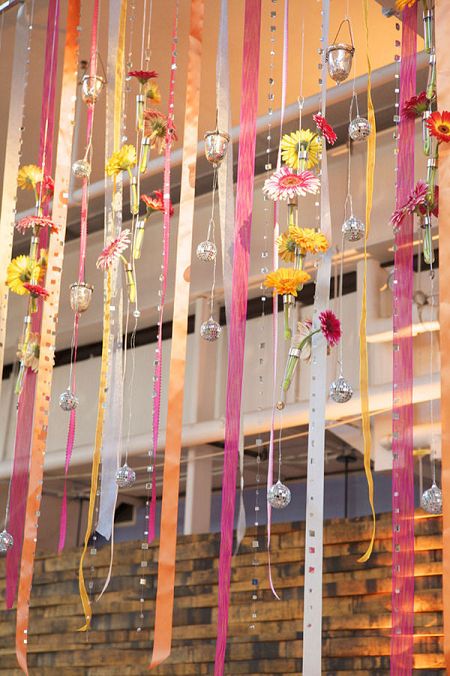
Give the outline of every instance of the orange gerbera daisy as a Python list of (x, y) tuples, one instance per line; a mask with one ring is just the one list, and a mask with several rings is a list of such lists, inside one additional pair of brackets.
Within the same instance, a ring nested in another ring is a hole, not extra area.
[(446, 111), (440, 112), (436, 111), (428, 118), (427, 123), (428, 128), (430, 132), (434, 137), (438, 139), (439, 143), (443, 142), (447, 143), (450, 142), (450, 112)]
[(278, 268), (277, 270), (268, 274), (264, 282), (265, 287), (274, 288), (274, 294), (284, 295), (289, 294), (297, 297), (298, 290), (302, 287), (304, 283), (310, 280), (310, 275), (302, 270), (297, 270), (293, 268)]

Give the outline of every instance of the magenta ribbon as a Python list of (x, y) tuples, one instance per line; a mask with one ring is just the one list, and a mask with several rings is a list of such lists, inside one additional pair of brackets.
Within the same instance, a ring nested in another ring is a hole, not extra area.
[(245, 0), (243, 60), (241, 94), (240, 128), (233, 266), (231, 319), (229, 330), (229, 352), (227, 380), (225, 434), (221, 522), (221, 539), (219, 565), (218, 611), (218, 631), (215, 662), (215, 676), (223, 676), (227, 637), (232, 551), (240, 422), (248, 289), (248, 277), (252, 216), (257, 107), (261, 12), (261, 0)]
[(174, 122), (174, 104), (177, 44), (177, 31), (178, 23), (176, 10), (175, 14), (172, 39), (172, 52), (169, 93), (168, 126), (167, 130), (165, 150), (163, 188), (164, 213), (163, 222), (163, 253), (161, 295), (159, 299), (159, 311), (157, 344), (154, 371), (154, 391), (152, 417), (152, 442), (153, 464), (151, 497), (149, 511), (148, 536), (148, 543), (152, 542), (156, 533), (156, 507), (157, 503), (156, 488), (156, 461), (160, 423), (162, 372), (162, 329), (167, 285), (168, 267), (169, 269), (171, 204), (170, 196), (171, 180), (171, 156)]
[[(391, 647), (391, 675), (406, 676), (412, 673), (413, 665), (414, 597), (414, 484), (413, 461), (413, 411), (412, 396), (413, 372), (412, 329), (413, 263), (413, 215), (407, 215), (395, 236), (393, 313), (393, 445), (392, 502), (393, 544), (392, 551), (392, 624)], [(400, 81), (400, 112), (404, 105), (416, 92), (416, 49), (417, 5), (403, 9)], [(414, 186), (414, 147), (415, 121), (402, 115), (399, 127), (396, 208), (405, 203)]]
[[(6, 553), (6, 605), (8, 609), (12, 607), (16, 596), (23, 539), (31, 444), (35, 395), (36, 374), (29, 367), (25, 372), (22, 390), (18, 402), (13, 468), (11, 480), (8, 529), (14, 540), (14, 546)], [(51, 175), (53, 158), (53, 145), (55, 110), (55, 95), (58, 49), (58, 32), (60, 5), (60, 0), (50, 0), (49, 4), (46, 37), (42, 107), (41, 112), (39, 162), (44, 175)], [(31, 317), (31, 331), (40, 333), (42, 313), (42, 299), (37, 299), (37, 311)], [(42, 227), (39, 239), (39, 249), (46, 249), (48, 245), (48, 230)], [(49, 215), (49, 204), (47, 200), (43, 206), (44, 215)]]
[[(65, 458), (64, 485), (61, 507), (58, 549), (59, 553), (63, 551), (65, 544), (67, 528), (67, 478), (75, 439), (76, 419), (76, 408), (70, 412)], [(89, 178), (84, 176), (82, 183), (80, 230), (80, 246), (78, 276), (78, 283), (85, 282), (85, 266), (88, 224)], [(90, 77), (95, 77), (97, 70), (97, 55), (99, 4), (99, 0), (95, 0), (92, 21), (90, 59)], [(76, 367), (80, 313), (75, 313), (73, 333), (71, 392), (76, 393)], [(86, 135), (86, 147), (90, 145), (93, 126), (95, 103), (88, 104)]]

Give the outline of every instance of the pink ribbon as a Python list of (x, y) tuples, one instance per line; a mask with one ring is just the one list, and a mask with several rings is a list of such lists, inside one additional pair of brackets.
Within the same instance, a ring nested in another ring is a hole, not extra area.
[[(13, 469), (10, 491), (10, 515), (8, 529), (14, 539), (14, 546), (6, 553), (6, 607), (11, 608), (16, 596), (23, 539), (28, 480), (35, 394), (36, 374), (30, 369), (26, 369), (21, 393), (18, 403)], [(39, 162), (44, 175), (51, 175), (53, 156), (53, 143), (55, 108), (55, 94), (58, 48), (58, 32), (60, 0), (50, 0), (48, 12), (44, 72), (43, 94), (41, 115)], [(38, 311), (31, 316), (31, 331), (39, 333), (42, 319), (42, 299), (37, 299)], [(39, 249), (48, 248), (48, 233), (46, 228), (41, 228), (39, 240)], [(45, 201), (44, 214), (49, 214), (49, 202)]]
[(227, 382), (225, 436), (221, 524), (221, 540), (219, 564), (218, 614), (218, 631), (215, 664), (215, 676), (223, 676), (228, 624), (231, 566), (240, 422), (248, 288), (248, 278), (253, 197), (254, 167), (256, 136), (261, 10), (261, 0), (246, 0), (245, 5), (241, 109), (236, 208), (235, 239), (232, 284), (232, 307), (229, 334), (229, 352)]
[[(393, 541), (392, 554), (392, 625), (391, 648), (391, 675), (406, 676), (412, 673), (413, 664), (414, 598), (414, 489), (412, 428), (413, 424), (412, 386), (413, 379), (412, 322), (413, 268), (413, 215), (407, 215), (395, 237), (396, 246), (394, 271), (393, 328), (393, 453), (392, 498)], [(416, 49), (417, 5), (403, 9), (402, 44), (400, 78), (400, 112), (406, 101), (416, 93)], [(414, 186), (414, 142), (415, 120), (402, 116), (399, 128), (398, 161), (396, 206), (403, 205)]]

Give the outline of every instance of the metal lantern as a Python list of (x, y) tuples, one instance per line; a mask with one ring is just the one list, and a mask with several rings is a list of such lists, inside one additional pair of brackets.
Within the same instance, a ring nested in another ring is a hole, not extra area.
[(230, 137), (228, 133), (219, 131), (216, 127), (216, 130), (207, 132), (204, 137), (205, 143), (205, 154), (206, 158), (213, 166), (217, 167), (223, 160), (226, 154)]
[[(349, 18), (343, 20), (339, 26), (338, 30), (332, 44), (327, 47), (325, 60), (326, 60), (329, 75), (338, 85), (348, 78), (351, 70), (353, 57), (355, 51), (352, 30)], [(351, 44), (337, 41), (341, 29), (346, 22), (348, 26)]]
[(70, 285), (70, 303), (73, 311), (78, 314), (85, 312), (88, 308), (91, 301), (93, 290), (93, 286), (83, 282), (75, 282)]
[(357, 115), (349, 124), (349, 136), (353, 141), (357, 141), (366, 139), (370, 134), (371, 130), (371, 126), (369, 122), (366, 118)]
[(72, 172), (75, 177), (80, 178), (89, 178), (91, 171), (91, 166), (89, 162), (85, 159), (81, 159), (74, 162), (72, 166)]
[(79, 401), (75, 394), (71, 390), (69, 386), (60, 396), (59, 399), (59, 404), (62, 410), (67, 411), (71, 411), (77, 408)]
[(269, 504), (274, 508), (278, 509), (282, 509), (288, 506), (291, 500), (291, 493), (290, 489), (279, 480), (269, 488), (267, 494), (267, 499)]
[(433, 514), (442, 514), (442, 493), (440, 488), (433, 482), (432, 486), (429, 489), (425, 490), (421, 497), (421, 505), (422, 509), (428, 513)]
[(219, 323), (211, 317), (201, 324), (200, 330), (200, 334), (203, 339), (209, 342), (213, 342), (217, 340), (220, 336), (222, 329)]
[(105, 81), (103, 77), (96, 75), (97, 76), (92, 76), (85, 74), (82, 79), (82, 98), (85, 103), (92, 105), (96, 102), (103, 88)]
[(14, 540), (12, 535), (4, 529), (4, 530), (0, 532), (0, 553), (5, 553), (10, 549), (12, 548), (14, 544)]
[(125, 488), (133, 486), (136, 480), (136, 475), (135, 471), (131, 468), (125, 463), (125, 464), (116, 471), (115, 479), (116, 483), (119, 488)]
[(207, 239), (199, 244), (196, 251), (197, 258), (201, 261), (206, 262), (213, 262), (216, 258), (217, 252), (217, 248), (214, 242)]
[(344, 236), (347, 241), (354, 242), (359, 240), (364, 237), (365, 231), (365, 226), (363, 222), (352, 215), (347, 219), (345, 220), (342, 226), (342, 232)]
[(353, 394), (353, 389), (351, 385), (347, 382), (343, 376), (339, 376), (336, 380), (331, 383), (329, 391), (330, 398), (337, 403), (344, 403), (348, 402), (351, 398)]

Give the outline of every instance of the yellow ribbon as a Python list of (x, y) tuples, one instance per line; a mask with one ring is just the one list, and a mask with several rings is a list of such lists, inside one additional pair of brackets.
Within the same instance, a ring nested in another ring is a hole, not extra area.
[(374, 174), (376, 146), (376, 123), (371, 91), (371, 65), (369, 53), (369, 33), (368, 10), (368, 0), (363, 0), (364, 26), (365, 26), (368, 78), (367, 92), (368, 118), (371, 128), (371, 132), (368, 138), (367, 145), (366, 180), (366, 207), (365, 220), (366, 226), (364, 242), (364, 271), (362, 301), (360, 324), (360, 384), (362, 425), (364, 444), (364, 466), (368, 487), (368, 494), (373, 520), (371, 540), (366, 551), (357, 561), (365, 562), (370, 558), (373, 548), (376, 531), (376, 517), (374, 503), (374, 487), (371, 469), (371, 438), (369, 400), (368, 360), (366, 332), (367, 310), (367, 243), (370, 231), (370, 224), (373, 196)]

